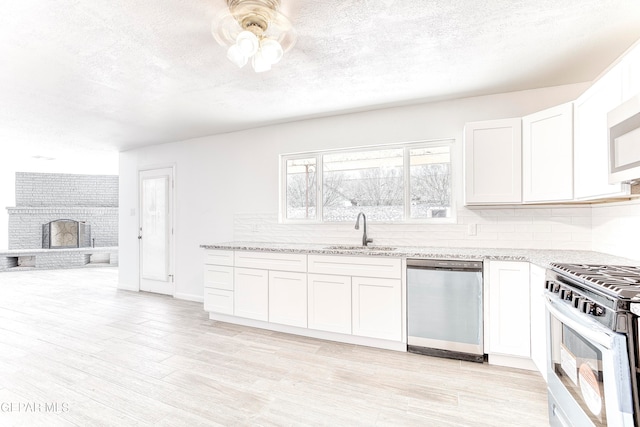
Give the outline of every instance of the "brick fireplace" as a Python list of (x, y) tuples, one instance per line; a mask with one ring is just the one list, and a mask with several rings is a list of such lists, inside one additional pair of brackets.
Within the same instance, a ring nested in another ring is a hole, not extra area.
[(81, 175), (19, 172), (16, 175), (16, 206), (7, 208), (9, 216), (8, 243), (8, 250), (0, 253), (0, 271), (15, 268), (74, 268), (89, 265), (118, 265), (118, 176), (106, 175)]

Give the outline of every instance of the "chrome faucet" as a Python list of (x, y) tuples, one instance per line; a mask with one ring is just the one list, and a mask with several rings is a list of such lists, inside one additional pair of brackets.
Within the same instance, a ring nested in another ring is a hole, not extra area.
[(368, 243), (373, 243), (373, 239), (367, 238), (367, 232), (366, 217), (364, 213), (360, 212), (357, 217), (355, 228), (357, 231), (359, 228), (359, 224), (360, 218), (362, 215), (363, 221), (363, 230), (362, 245), (367, 247)]

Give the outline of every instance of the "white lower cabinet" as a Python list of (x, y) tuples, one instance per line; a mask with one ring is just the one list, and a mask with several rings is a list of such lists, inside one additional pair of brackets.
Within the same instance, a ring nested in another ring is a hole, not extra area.
[(234, 315), (245, 318), (268, 321), (268, 302), (269, 294), (268, 271), (259, 269), (240, 268), (236, 267), (234, 273)]
[(269, 271), (269, 281), (268, 312), (269, 322), (301, 327), (307, 327), (307, 274), (295, 272)]
[(402, 306), (401, 295), (401, 280), (395, 279), (353, 277), (351, 282), (352, 290), (352, 334), (361, 336), (400, 341), (402, 336), (401, 310)]
[(546, 326), (546, 310), (544, 300), (545, 272), (547, 271), (543, 268), (532, 264), (530, 267), (530, 291), (531, 299), (530, 303), (531, 311), (531, 323), (530, 327), (531, 339), (531, 358), (544, 379), (547, 380), (547, 364), (546, 359), (547, 355)]
[(307, 274), (308, 286), (308, 327), (314, 329), (325, 331), (351, 334), (352, 328), (351, 277), (346, 276), (315, 274)]
[(485, 337), (488, 336), (486, 353), (491, 357), (492, 354), (521, 357), (529, 359), (531, 355), (530, 336), (530, 305), (529, 262), (493, 261), (488, 261), (488, 286), (484, 288), (488, 295), (488, 316), (485, 316)]
[(233, 251), (211, 251), (207, 250), (204, 255), (204, 310), (211, 312), (232, 315), (234, 310), (233, 295), (234, 285)]
[(204, 309), (209, 312), (212, 319), (321, 338), (404, 351), (407, 345), (403, 340), (403, 311), (402, 260), (398, 257), (377, 257), (322, 255), (309, 255), (281, 252), (222, 251), (208, 250), (205, 254), (204, 279)]

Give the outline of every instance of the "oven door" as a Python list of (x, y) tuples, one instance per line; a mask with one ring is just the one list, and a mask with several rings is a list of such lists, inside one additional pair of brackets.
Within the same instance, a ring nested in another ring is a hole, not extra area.
[(549, 401), (550, 426), (634, 426), (629, 363), (625, 336), (611, 331), (585, 314), (579, 312), (567, 303), (547, 294), (546, 303), (548, 318), (547, 328), (548, 350), (547, 360)]

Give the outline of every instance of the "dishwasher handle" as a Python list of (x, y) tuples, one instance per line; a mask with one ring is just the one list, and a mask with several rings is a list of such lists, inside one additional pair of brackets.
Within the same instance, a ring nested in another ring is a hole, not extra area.
[(444, 270), (467, 271), (482, 271), (483, 267), (483, 261), (453, 260), (423, 259), (413, 259), (409, 258), (407, 261), (407, 268), (427, 269), (434, 270)]

